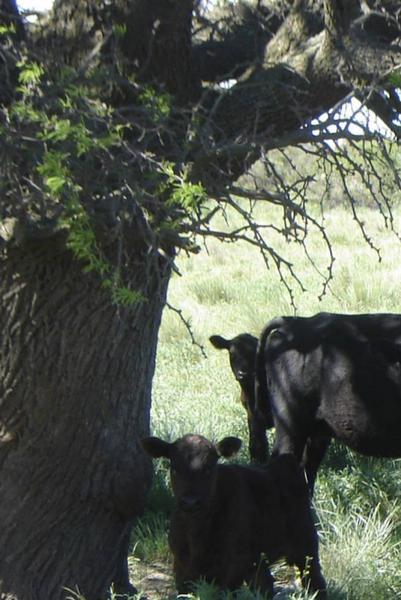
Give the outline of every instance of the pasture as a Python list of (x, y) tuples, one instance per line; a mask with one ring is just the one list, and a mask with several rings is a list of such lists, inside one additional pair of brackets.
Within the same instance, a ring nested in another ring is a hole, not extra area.
[[(208, 341), (210, 335), (219, 334), (230, 337), (246, 331), (257, 336), (265, 323), (274, 316), (295, 314), (289, 294), (281, 283), (273, 264), (268, 271), (257, 249), (243, 244), (224, 244), (212, 238), (198, 256), (179, 256), (178, 267), (183, 276), (174, 275), (169, 292), (169, 304), (178, 309), (190, 324), (196, 342), (202, 346), (207, 356), (194, 344), (177, 312), (166, 307), (160, 333), (156, 372), (153, 391), (152, 434), (171, 440), (189, 432), (201, 434), (216, 441), (227, 435), (240, 436), (244, 442), (239, 461), (248, 461), (246, 415), (239, 402), (239, 386), (233, 379), (226, 352), (215, 350)], [(401, 597), (401, 461), (363, 458), (333, 443), (318, 475), (314, 501), (320, 536), (320, 556), (330, 598), (334, 600), (391, 600)], [(377, 210), (365, 208), (360, 213), (375, 244), (381, 248), (383, 260), (365, 243), (349, 210), (339, 204), (325, 213), (325, 222), (336, 259), (333, 268), (334, 277), (322, 300), (318, 298), (322, 288), (322, 273), (326, 272), (328, 261), (327, 251), (318, 232), (311, 232), (307, 248), (316, 261), (314, 266), (298, 244), (286, 242), (272, 231), (270, 243), (291, 261), (306, 291), (291, 283), (298, 315), (311, 315), (320, 311), (345, 312), (401, 312), (401, 243), (393, 233), (385, 229)], [(133, 582), (149, 597), (165, 599), (175, 597), (169, 577), (171, 567), (166, 537), (170, 500), (167, 465), (159, 461), (147, 512), (136, 525), (131, 560)], [(284, 588), (276, 598), (296, 600), (309, 597), (299, 591), (296, 573), (278, 563), (273, 569), (277, 583)], [(200, 583), (193, 598), (208, 600), (218, 597), (212, 586)], [(269, 205), (259, 207), (260, 219), (280, 219), (280, 214)], [(237, 597), (250, 600), (258, 597), (244, 588)], [(401, 212), (395, 214), (395, 226), (401, 229)], [(225, 600), (233, 596), (223, 595)]]

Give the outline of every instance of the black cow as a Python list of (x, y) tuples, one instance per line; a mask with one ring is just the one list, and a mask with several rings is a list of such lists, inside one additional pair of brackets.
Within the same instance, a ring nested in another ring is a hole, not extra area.
[(241, 402), (247, 413), (247, 418), (249, 434), (249, 450), (252, 460), (259, 463), (264, 463), (267, 459), (267, 452), (266, 429), (272, 427), (273, 423), (270, 416), (266, 418), (266, 411), (260, 414), (259, 418), (255, 420), (255, 363), (258, 338), (248, 333), (242, 333), (231, 339), (227, 339), (219, 335), (213, 335), (209, 339), (213, 346), (218, 349), (223, 349), (228, 350), (231, 369), (241, 388)]
[[(401, 314), (372, 314), (350, 315), (320, 313), (312, 317), (282, 317), (274, 319), (265, 327), (258, 344), (256, 363), (256, 404), (255, 419), (264, 420), (272, 414), (276, 432), (273, 454), (293, 453), (299, 461), (303, 460), (309, 484), (312, 492), (318, 468), (332, 438), (336, 438), (351, 448), (365, 455), (377, 457), (401, 457)], [(262, 436), (258, 443), (265, 443)]]
[(236, 589), (246, 582), (254, 589), (269, 593), (273, 593), (273, 581), (268, 565), (282, 557), (300, 568), (303, 586), (317, 592), (320, 599), (326, 597), (326, 585), (320, 569), (318, 553), (318, 539), (310, 508), (309, 495), (303, 474), (294, 457), (282, 455), (272, 460), (266, 468), (218, 463), (219, 456), (230, 457), (240, 449), (241, 441), (234, 437), (227, 437), (215, 445), (202, 436), (189, 434), (172, 443), (153, 437), (142, 440), (143, 448), (154, 458), (165, 457), (170, 460), (170, 471), (175, 503), (170, 529), (169, 542), (174, 558), (174, 570), (178, 593), (188, 593), (192, 583), (202, 577), (224, 589)]

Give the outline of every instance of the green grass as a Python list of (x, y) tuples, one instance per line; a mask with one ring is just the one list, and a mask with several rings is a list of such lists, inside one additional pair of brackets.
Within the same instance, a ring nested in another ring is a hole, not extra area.
[[(174, 276), (169, 289), (169, 303), (183, 311), (198, 343), (204, 347), (207, 357), (192, 343), (185, 327), (175, 312), (165, 309), (160, 335), (153, 394), (152, 423), (153, 434), (170, 440), (189, 432), (200, 433), (216, 441), (226, 435), (237, 435), (245, 441), (239, 460), (248, 461), (246, 416), (239, 402), (239, 388), (232, 376), (226, 351), (216, 351), (207, 340), (211, 334), (230, 337), (246, 331), (257, 335), (272, 316), (294, 314), (290, 298), (273, 267), (268, 271), (257, 249), (243, 245), (223, 244), (211, 238), (205, 251), (194, 257), (181, 256), (177, 264), (182, 276)], [(393, 600), (401, 597), (401, 476), (400, 461), (365, 459), (333, 443), (318, 477), (315, 502), (319, 525), (323, 571), (329, 584), (330, 598), (334, 600)], [(327, 273), (328, 255), (320, 234), (311, 232), (308, 248), (315, 261), (313, 266), (297, 243), (288, 244), (274, 233), (269, 233), (269, 243), (292, 263), (306, 290), (302, 292), (295, 282), (291, 283), (298, 315), (310, 315), (320, 311), (349, 312), (401, 312), (401, 244), (394, 234), (385, 230), (377, 212), (369, 209), (361, 209), (365, 224), (374, 242), (382, 251), (382, 262), (363, 240), (358, 227), (344, 207), (338, 206), (326, 213), (325, 220), (336, 258), (333, 269), (334, 278), (323, 300), (317, 299), (322, 289), (322, 274)], [(145, 562), (168, 561), (166, 534), (170, 504), (166, 465), (159, 464), (147, 514), (136, 526), (134, 537), (136, 544), (135, 555)], [(204, 600), (216, 598), (216, 590), (202, 582), (196, 589), (195, 597)], [(263, 204), (260, 208), (260, 219), (278, 219), (279, 212)], [(298, 600), (306, 596), (291, 588), (285, 597)], [(257, 596), (245, 589), (236, 597), (256, 600)], [(400, 229), (401, 211), (394, 216)], [(231, 595), (218, 596), (227, 600)]]
[(321, 557), (322, 561), (325, 566), (325, 575), (338, 594), (342, 594), (350, 600), (376, 600), (380, 598), (401, 598), (401, 577), (399, 570), (401, 558), (399, 542), (394, 536), (395, 524), (398, 511), (388, 513), (385, 517), (381, 515), (378, 506), (363, 515), (359, 510), (347, 511), (333, 507), (331, 511), (325, 509), (321, 511), (324, 544), (322, 544)]

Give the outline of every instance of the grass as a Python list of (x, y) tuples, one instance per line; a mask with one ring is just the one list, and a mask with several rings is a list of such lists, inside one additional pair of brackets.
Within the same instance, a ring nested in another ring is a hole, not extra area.
[[(222, 244), (212, 238), (206, 251), (195, 257), (181, 256), (177, 264), (182, 276), (174, 276), (169, 291), (169, 303), (183, 311), (197, 341), (208, 355), (206, 359), (198, 346), (192, 344), (185, 326), (175, 312), (166, 309), (161, 327), (153, 394), (152, 433), (170, 440), (189, 432), (200, 433), (216, 441), (226, 435), (237, 435), (245, 441), (239, 460), (248, 461), (246, 416), (239, 402), (239, 389), (231, 374), (227, 352), (214, 350), (207, 340), (211, 334), (219, 334), (228, 338), (244, 331), (258, 335), (266, 322), (274, 316), (294, 313), (291, 301), (274, 268), (268, 271), (258, 251), (244, 245)], [(333, 600), (393, 600), (401, 597), (401, 506), (400, 465), (399, 461), (366, 459), (333, 443), (317, 480), (315, 504), (319, 525), (323, 571), (329, 583), (329, 597)], [(293, 281), (292, 286), (298, 315), (310, 315), (320, 311), (347, 312), (401, 312), (401, 244), (394, 234), (385, 229), (377, 212), (371, 209), (361, 209), (366, 226), (375, 244), (382, 249), (382, 261), (363, 240), (358, 228), (345, 208), (338, 206), (326, 213), (325, 222), (335, 252), (334, 277), (325, 296), (319, 301), (318, 297), (322, 289), (322, 273), (327, 273), (328, 255), (319, 233), (311, 233), (308, 248), (317, 265), (312, 265), (298, 244), (288, 244), (272, 232), (270, 243), (291, 261), (305, 288), (304, 293)], [(170, 499), (166, 466), (159, 463), (147, 513), (136, 527), (134, 557), (148, 564), (161, 560), (170, 568), (166, 537)], [(195, 591), (195, 598), (210, 600), (217, 597), (217, 590), (201, 581)], [(291, 587), (277, 597), (298, 600), (306, 596), (296, 588)], [(260, 219), (277, 219), (277, 213), (264, 205), (260, 210)], [(244, 588), (236, 598), (257, 600), (257, 596)], [(401, 216), (401, 212), (395, 214), (396, 225), (400, 228)], [(279, 570), (278, 577), (286, 582), (287, 573)], [(229, 593), (218, 597), (230, 600)]]
[(401, 596), (401, 577), (399, 571), (399, 566), (401, 559), (399, 541), (394, 537), (395, 521), (399, 516), (398, 511), (388, 513), (384, 518), (380, 513), (379, 506), (364, 514), (358, 510), (346, 511), (337, 508), (330, 511), (325, 510), (321, 512), (323, 519), (323, 529), (325, 542), (322, 546), (321, 559), (326, 566), (325, 573), (327, 578), (337, 589), (337, 594), (341, 594), (350, 600), (377, 600), (377, 598), (396, 598)]

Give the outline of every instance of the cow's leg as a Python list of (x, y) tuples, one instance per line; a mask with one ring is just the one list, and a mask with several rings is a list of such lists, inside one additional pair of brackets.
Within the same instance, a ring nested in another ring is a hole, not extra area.
[(291, 428), (279, 421), (276, 424), (275, 439), (272, 451), (272, 456), (276, 456), (284, 454), (291, 454), (295, 456), (300, 464), (302, 464), (302, 459), (308, 436), (306, 432), (303, 432), (301, 428), (297, 430), (296, 426)]
[(249, 584), (250, 588), (262, 594), (273, 596), (274, 580), (272, 575), (268, 564), (265, 560), (261, 558), (255, 570), (255, 572)]
[(300, 570), (302, 586), (307, 590), (316, 593), (315, 599), (324, 600), (327, 598), (326, 583), (322, 573), (318, 556), (317, 555), (304, 559), (295, 563)]
[(318, 469), (324, 457), (330, 443), (331, 439), (330, 437), (324, 437), (312, 436), (307, 439), (304, 449), (302, 461), (311, 497), (313, 496), (315, 482)]
[(185, 568), (184, 564), (179, 561), (174, 556), (173, 570), (174, 574), (175, 584), (178, 594), (183, 594), (184, 595), (192, 593), (193, 589), (193, 582), (198, 579), (198, 574), (192, 573), (190, 568)]
[(326, 583), (322, 573), (319, 558), (319, 542), (318, 535), (310, 508), (310, 501), (305, 485), (304, 489), (305, 493), (300, 495), (297, 500), (297, 517), (292, 527), (293, 533), (293, 537), (291, 541), (292, 550), (291, 555), (287, 556), (289, 564), (294, 564), (298, 567), (301, 575), (302, 586), (311, 592), (318, 592), (316, 597), (320, 600), (326, 599)]
[(267, 434), (264, 417), (257, 411), (252, 411), (248, 410), (249, 445), (250, 454), (252, 461), (261, 464), (266, 464), (269, 454)]

